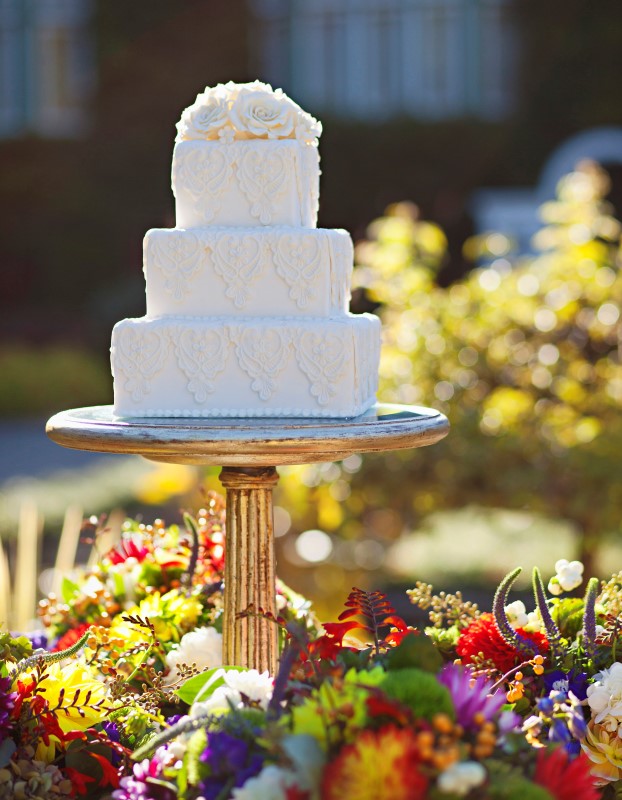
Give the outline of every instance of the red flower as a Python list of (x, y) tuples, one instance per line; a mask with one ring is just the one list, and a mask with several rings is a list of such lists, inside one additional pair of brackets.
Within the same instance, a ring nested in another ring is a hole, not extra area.
[(90, 751), (89, 755), (98, 761), (102, 770), (102, 777), (98, 785), (103, 786), (110, 785), (115, 788), (119, 786), (120, 779), (117, 768), (114, 767), (109, 759), (103, 755)]
[(50, 652), (58, 652), (67, 649), (75, 644), (92, 625), (89, 623), (79, 623), (76, 627), (71, 629), (61, 636)]
[(583, 754), (571, 761), (568, 755), (562, 747), (552, 752), (541, 750), (538, 755), (534, 778), (534, 782), (547, 790), (555, 800), (597, 800), (602, 796), (594, 784), (594, 779), (590, 772), (591, 761)]
[[(461, 632), (456, 647), (457, 653), (465, 663), (473, 662), (481, 652), (486, 660), (492, 661), (499, 672), (504, 674), (527, 659), (525, 655), (507, 643), (501, 635), (495, 623), (492, 613), (484, 613)], [(517, 634), (532, 643), (536, 651), (542, 654), (548, 652), (549, 644), (545, 636), (537, 632), (528, 632), (519, 627)]]
[(149, 555), (150, 550), (143, 545), (139, 546), (131, 539), (125, 539), (119, 544), (117, 548), (112, 548), (107, 555), (108, 560), (114, 565), (123, 563), (129, 558), (135, 558), (140, 564)]
[(84, 774), (71, 767), (66, 767), (64, 771), (71, 782), (74, 790), (80, 795), (85, 795), (89, 790), (88, 783), (95, 783), (95, 778)]

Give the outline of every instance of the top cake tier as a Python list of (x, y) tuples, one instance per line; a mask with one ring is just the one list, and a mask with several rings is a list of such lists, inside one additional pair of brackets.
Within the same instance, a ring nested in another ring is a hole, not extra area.
[(176, 227), (188, 229), (210, 225), (227, 226), (275, 226), (280, 225), (312, 228), (316, 227), (319, 195), (319, 157), (317, 147), (292, 140), (270, 141), (247, 140), (225, 144), (214, 141), (184, 141), (176, 144), (173, 157), (172, 184), (176, 202)]
[(319, 198), (319, 159), (317, 141), (322, 126), (281, 91), (257, 81), (249, 84), (226, 84), (207, 89), (182, 113), (173, 157), (172, 180), (176, 204), (176, 227), (187, 229), (212, 225), (225, 226), (285, 226), (315, 228)]

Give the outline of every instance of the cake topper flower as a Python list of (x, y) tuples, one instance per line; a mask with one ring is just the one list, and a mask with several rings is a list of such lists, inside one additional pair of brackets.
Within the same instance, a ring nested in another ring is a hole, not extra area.
[(280, 89), (273, 90), (269, 84), (256, 81), (251, 83), (242, 84), (228, 83), (206, 88), (204, 92), (198, 95), (194, 103), (184, 110), (177, 126), (177, 141), (198, 140), (219, 140), (225, 143), (230, 143), (235, 140), (256, 139), (295, 139), (305, 145), (315, 145), (322, 131), (321, 124), (293, 101)]

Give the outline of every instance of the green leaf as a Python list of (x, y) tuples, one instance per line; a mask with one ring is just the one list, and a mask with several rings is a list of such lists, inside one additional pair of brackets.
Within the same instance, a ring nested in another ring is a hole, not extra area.
[(74, 582), (67, 577), (63, 577), (61, 585), (61, 594), (62, 598), (65, 603), (70, 603), (73, 598), (79, 593), (80, 587)]
[(237, 666), (226, 666), (213, 668), (190, 678), (181, 685), (175, 692), (183, 701), (190, 705), (195, 702), (204, 701), (220, 686), (224, 685), (224, 677), (227, 671), (244, 671), (245, 668)]
[(184, 758), (184, 764), (186, 772), (186, 780), (188, 784), (197, 786), (204, 776), (205, 769), (200, 761), (200, 756), (205, 749), (207, 742), (207, 735), (205, 730), (200, 730), (193, 734), (188, 743), (186, 752)]
[(115, 572), (111, 572), (109, 577), (112, 577), (114, 588), (114, 593), (115, 597), (124, 597), (126, 593), (125, 585), (123, 579), (122, 574)]
[(413, 633), (405, 636), (401, 643), (389, 651), (386, 660), (387, 669), (391, 670), (414, 667), (436, 674), (441, 668), (443, 660), (438, 650), (431, 639), (425, 635), (417, 635)]

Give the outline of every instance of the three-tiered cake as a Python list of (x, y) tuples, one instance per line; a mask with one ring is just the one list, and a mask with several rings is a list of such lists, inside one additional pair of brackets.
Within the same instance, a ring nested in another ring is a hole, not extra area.
[(181, 115), (173, 158), (172, 181), (176, 204), (176, 228), (149, 230), (143, 243), (148, 313), (143, 318), (122, 320), (113, 329), (111, 355), (114, 379), (114, 413), (126, 417), (351, 417), (361, 414), (375, 402), (380, 344), (380, 322), (374, 315), (351, 315), (347, 311), (353, 260), (352, 240), (344, 230), (316, 229), (320, 177), (317, 141), (322, 126), (280, 91), (258, 82), (250, 84), (227, 84), (208, 89)]

